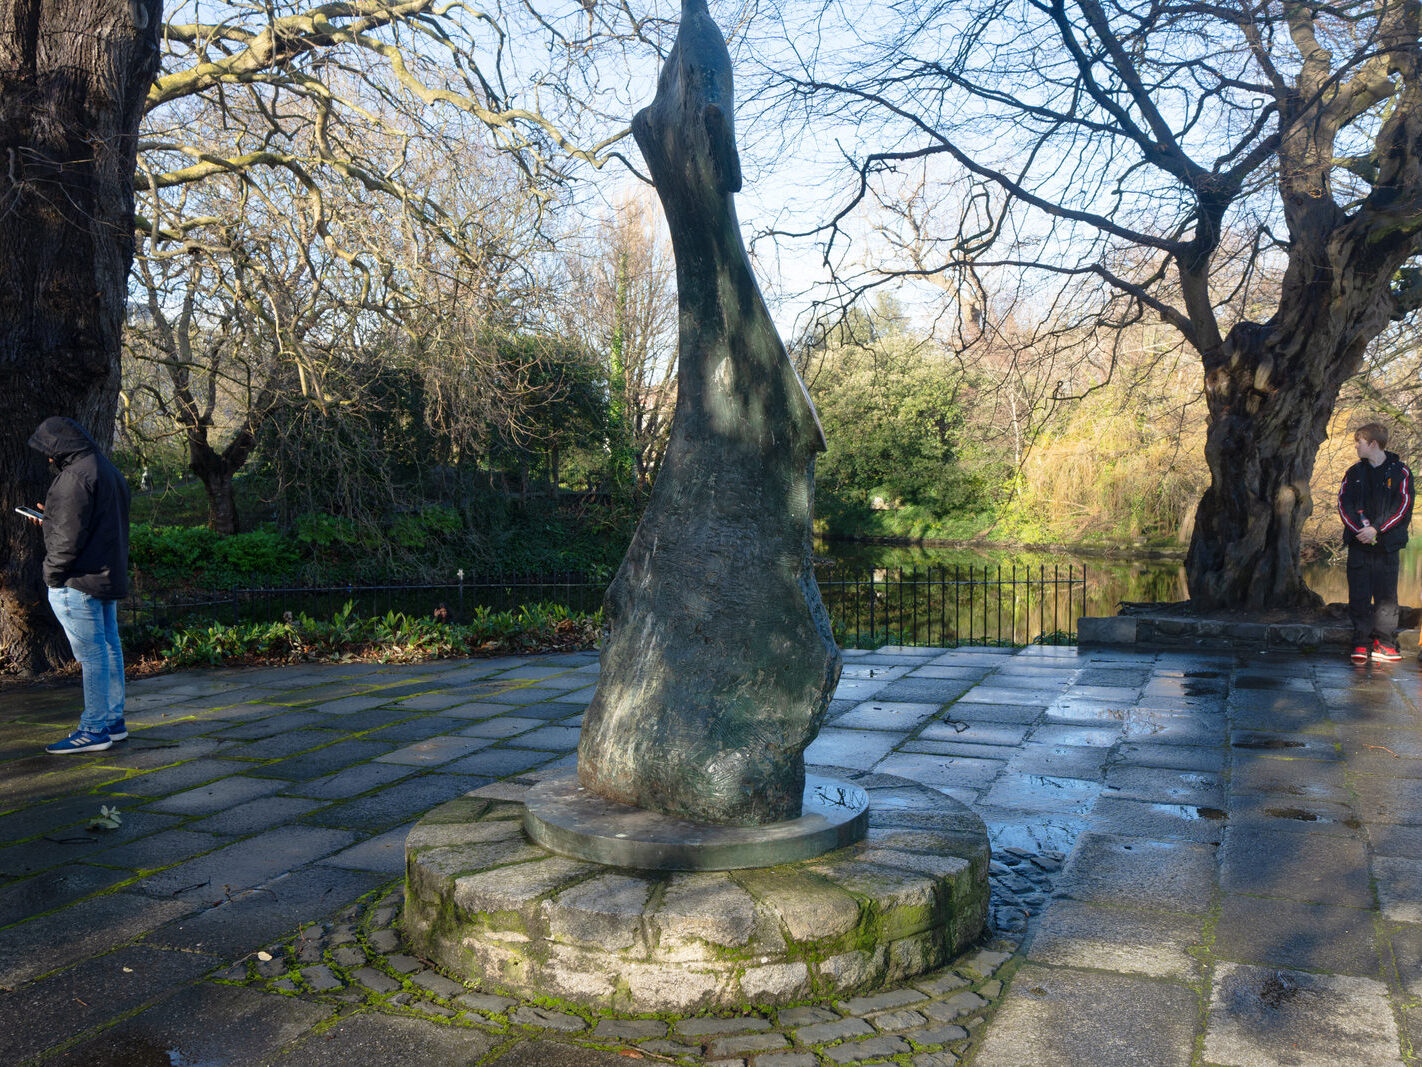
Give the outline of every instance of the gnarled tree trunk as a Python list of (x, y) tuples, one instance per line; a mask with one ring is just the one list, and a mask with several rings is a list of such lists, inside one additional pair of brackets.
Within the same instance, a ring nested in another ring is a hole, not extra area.
[[(1279, 187), (1289, 234), (1289, 256), (1275, 314), (1265, 323), (1239, 322), (1219, 343), (1201, 345), (1210, 418), (1205, 449), (1212, 481), (1200, 504), (1186, 563), (1191, 600), (1202, 608), (1307, 610), (1322, 603), (1305, 585), (1300, 571), (1300, 528), (1312, 510), (1310, 483), (1316, 456), (1343, 382), (1359, 369), (1367, 349), (1388, 324), (1419, 307), (1419, 289), (1399, 274), (1422, 249), (1422, 56), (1417, 5), (1396, 5), (1379, 20), (1378, 70), (1339, 87), (1326, 49), (1307, 47), (1294, 90), (1280, 96)], [(1355, 203), (1340, 204), (1332, 187), (1340, 131), (1366, 109), (1394, 92), (1388, 116), (1378, 126), (1370, 154), (1353, 164), (1371, 183), (1371, 191)], [(1181, 259), (1181, 281), (1201, 338), (1209, 339), (1208, 252), (1215, 248), (1218, 214), (1197, 238), (1202, 254)], [(1300, 45), (1312, 39), (1294, 19)]]
[(7, 416), (0, 425), (0, 486), (5, 487), (0, 538), (0, 669), (30, 673), (68, 657), (64, 641), (43, 599), (41, 532), (12, 513), (13, 505), (42, 500), (49, 484), (45, 461), (26, 447), (27, 438), (45, 416), (76, 417), (102, 445), (112, 438), (128, 272), (133, 252), (133, 185), (138, 127), (146, 93), (157, 68), (160, 0), (0, 0), (0, 392)]

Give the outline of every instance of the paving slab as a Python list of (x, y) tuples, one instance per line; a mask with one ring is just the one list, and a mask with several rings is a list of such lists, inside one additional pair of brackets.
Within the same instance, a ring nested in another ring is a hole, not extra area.
[(144, 939), (146, 943), (190, 952), (211, 953), (229, 960), (248, 955), (306, 922), (326, 918), (340, 906), (389, 881), (387, 877), (377, 873), (324, 867), (308, 868), (271, 880), (268, 884), (237, 892), (191, 915), (157, 928)]
[(377, 1064), (397, 1062), (412, 1067), (472, 1067), (483, 1059), (493, 1047), (494, 1041), (488, 1034), (476, 1029), (435, 1025), (417, 1019), (366, 1011), (349, 1016), (306, 1037), (268, 1061), (274, 1067), (347, 1067), (351, 1064)]
[(1098, 969), (1128, 974), (1193, 982), (1201, 969), (1198, 949), (1205, 944), (1205, 918), (1124, 909), (1060, 900), (1046, 913), (1034, 937), (1028, 957), (1033, 962), (1059, 966)]
[(347, 799), (392, 783), (415, 773), (416, 768), (403, 765), (375, 763), (362, 763), (319, 778), (289, 783), (282, 788), (282, 794), (326, 800)]
[(1228, 895), (1222, 901), (1212, 952), (1221, 959), (1305, 970), (1367, 976), (1379, 975), (1381, 963), (1374, 935), (1374, 911), (1303, 903), (1282, 899)]
[(1377, 892), (1383, 915), (1388, 921), (1399, 923), (1422, 923), (1422, 859), (1378, 857), (1373, 862), (1373, 872), (1377, 885)]
[(24, 985), (12, 992), (0, 993), (0, 1063), (17, 1064), (79, 1037), (196, 980), (219, 965), (221, 958), (188, 951), (172, 951), (139, 944), (89, 959), (68, 969)]
[(46, 1062), (57, 1067), (94, 1067), (98, 1065), (262, 1063), (333, 1013), (331, 1007), (229, 986), (203, 983), (187, 988)]
[(463, 774), (427, 774), (419, 777), (402, 780), (364, 795), (322, 808), (305, 817), (304, 821), (311, 825), (346, 828), (365, 833), (385, 830), (412, 819), (438, 805), (470, 790), (489, 783), (492, 778)]
[(1243, 1067), (1272, 1067), (1283, 1063), (1300, 1067), (1335, 1067), (1340, 1064), (1366, 1064), (1373, 1067), (1402, 1064), (1398, 1032), (1383, 983), (1369, 978), (1314, 974), (1282, 969), (1223, 964), (1216, 975), (1209, 1007), (1204, 1052), (1206, 1061)]
[(0, 886), (0, 928), (36, 915), (70, 905), (131, 880), (134, 876), (129, 872), (78, 864), (71, 866), (51, 869), (27, 878), (15, 880)]
[(975, 1067), (1023, 1067), (1028, 1064), (1049, 1064), (1060, 1067), (1187, 1067), (1191, 1062), (1198, 1009), (1196, 994), (1186, 985), (1113, 974), (1029, 964), (1019, 969), (974, 1061)]
[(1124, 837), (1108, 834), (1084, 833), (1056, 886), (1056, 895), (1082, 901), (1126, 907), (1146, 908), (1190, 914), (1205, 914), (1212, 907), (1216, 876), (1215, 850), (1212, 846), (1184, 841)]

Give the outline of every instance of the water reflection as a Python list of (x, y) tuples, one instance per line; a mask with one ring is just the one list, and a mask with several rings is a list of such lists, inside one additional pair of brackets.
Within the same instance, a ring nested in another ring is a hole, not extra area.
[[(1086, 615), (1114, 615), (1118, 602), (1167, 602), (1188, 599), (1183, 562), (1169, 559), (1129, 559), (1061, 553), (874, 545), (842, 542), (818, 542), (816, 555), (835, 560), (848, 569), (976, 566), (1034, 568), (1073, 565), (1087, 568)], [(1345, 603), (1347, 599), (1346, 569), (1341, 554), (1335, 563), (1312, 563), (1303, 568), (1307, 583), (1328, 603)], [(1418, 604), (1422, 587), (1422, 541), (1415, 541), (1403, 551), (1400, 562), (1400, 592), (1403, 603)]]

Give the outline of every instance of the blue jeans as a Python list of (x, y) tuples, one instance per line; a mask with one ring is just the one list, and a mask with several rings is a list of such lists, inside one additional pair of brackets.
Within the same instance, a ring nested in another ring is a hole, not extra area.
[(68, 587), (48, 588), (49, 601), (68, 638), (73, 653), (81, 668), (85, 708), (80, 721), (80, 729), (102, 734), (124, 717), (124, 668), (117, 621), (117, 601), (100, 599)]

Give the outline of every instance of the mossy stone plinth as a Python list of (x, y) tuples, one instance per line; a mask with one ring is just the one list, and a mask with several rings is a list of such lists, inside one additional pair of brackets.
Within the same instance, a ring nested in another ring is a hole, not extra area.
[(864, 993), (939, 968), (981, 937), (988, 903), (988, 841), (982, 821), (956, 800), (909, 780), (836, 769), (834, 773), (868, 790), (871, 800), (867, 839), (808, 861), (744, 870), (709, 872), (644, 871), (578, 861), (540, 849), (524, 837), (521, 805), (481, 803), (476, 793), (430, 812), (407, 837), (406, 938), (417, 952), (485, 989), (525, 996), (550, 996), (595, 1008), (623, 1012), (693, 1011), (783, 1004)]

